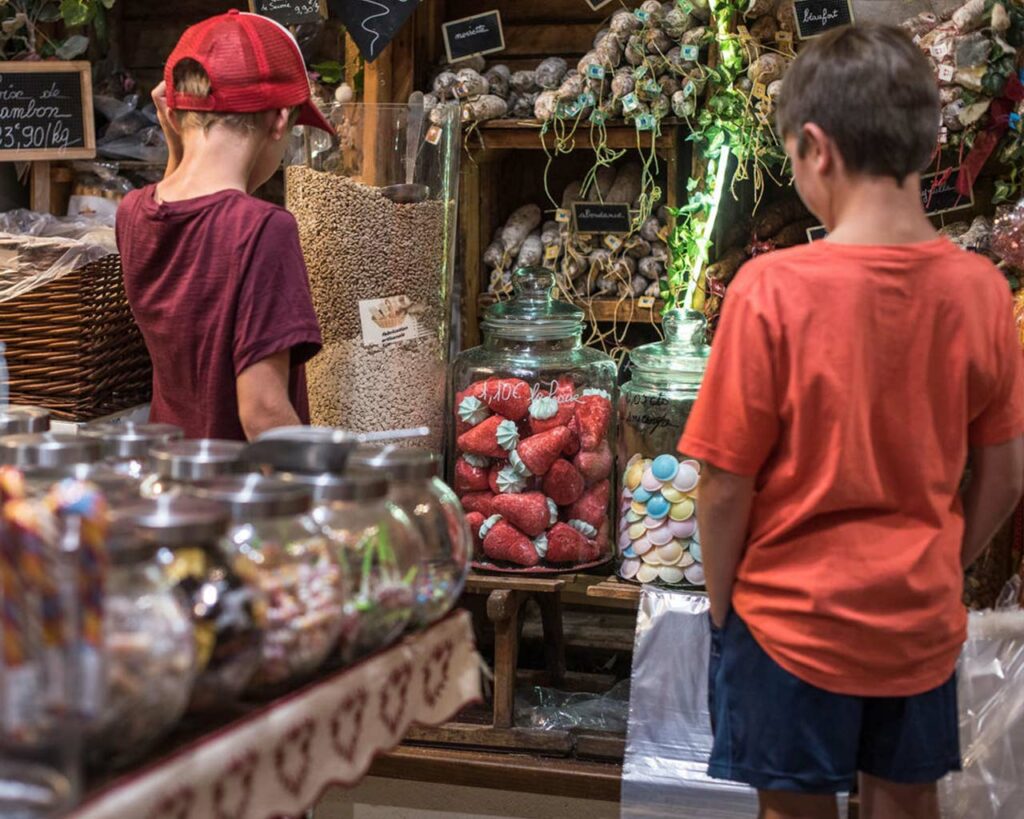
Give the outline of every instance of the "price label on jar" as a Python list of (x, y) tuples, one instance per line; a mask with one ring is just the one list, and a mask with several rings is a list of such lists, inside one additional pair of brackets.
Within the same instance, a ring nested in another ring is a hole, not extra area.
[(384, 298), (359, 301), (358, 305), (364, 346), (386, 346), (416, 339), (427, 334), (415, 316), (416, 310), (412, 301), (407, 295), (397, 295)]

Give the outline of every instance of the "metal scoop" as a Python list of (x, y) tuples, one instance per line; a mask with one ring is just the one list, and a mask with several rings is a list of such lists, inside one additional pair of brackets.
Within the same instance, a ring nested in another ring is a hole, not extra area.
[(424, 118), (424, 94), (417, 90), (410, 96), (408, 122), (406, 140), (406, 151), (405, 162), (406, 182), (381, 188), (381, 194), (398, 204), (413, 204), (425, 201), (430, 193), (428, 187), (414, 182), (417, 158), (421, 141)]

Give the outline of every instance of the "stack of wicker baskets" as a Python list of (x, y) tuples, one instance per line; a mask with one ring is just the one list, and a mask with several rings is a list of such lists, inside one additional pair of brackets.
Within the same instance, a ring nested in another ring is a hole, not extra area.
[[(145, 345), (132, 316), (123, 288), (119, 255), (113, 254), (94, 260), (62, 276), (0, 303), (0, 341), (5, 342), (12, 403), (42, 406), (61, 420), (86, 421), (148, 402), (151, 390), (151, 366)], [(8, 285), (25, 276), (27, 271), (3, 262), (30, 256), (11, 244), (22, 238), (6, 236), (0, 251), (0, 286)], [(45, 269), (45, 250), (39, 249), (36, 269)], [(61, 240), (51, 240), (50, 254), (59, 252)], [(40, 241), (25, 237), (24, 246)]]

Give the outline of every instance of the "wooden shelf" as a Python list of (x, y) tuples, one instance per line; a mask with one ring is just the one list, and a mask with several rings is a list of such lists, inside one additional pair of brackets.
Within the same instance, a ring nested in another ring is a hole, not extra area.
[[(541, 141), (542, 122), (536, 120), (492, 120), (479, 124), (479, 143), (473, 150), (530, 149), (540, 150), (546, 148), (551, 151), (556, 145), (556, 134), (550, 127)], [(652, 139), (659, 150), (669, 150), (678, 144), (678, 136), (685, 127), (674, 119), (662, 120), (661, 134), (655, 138), (652, 132), (638, 132), (632, 124), (622, 123), (608, 125), (605, 130), (607, 146), (614, 149), (631, 148), (651, 148)], [(598, 129), (587, 122), (580, 122), (572, 136), (571, 150), (592, 149)], [(566, 126), (563, 134), (571, 133), (571, 126)]]
[[(663, 300), (655, 300), (653, 307), (641, 308), (633, 301), (621, 301), (615, 298), (594, 298), (592, 299), (580, 299), (575, 302), (585, 313), (585, 318), (589, 323), (632, 322), (647, 324), (661, 324), (664, 304)], [(482, 317), (486, 309), (498, 300), (493, 294), (484, 294), (479, 298), (478, 315)]]

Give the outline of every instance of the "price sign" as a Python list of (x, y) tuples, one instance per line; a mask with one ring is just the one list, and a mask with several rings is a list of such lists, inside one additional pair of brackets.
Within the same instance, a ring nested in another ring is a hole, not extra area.
[(632, 222), (628, 204), (622, 203), (607, 203), (573, 202), (573, 213), (577, 232), (589, 234), (629, 234)]
[(0, 62), (0, 161), (31, 161), (57, 159), (82, 159), (95, 157), (95, 141), (90, 62)]
[(446, 50), (449, 62), (453, 63), (479, 55), (484, 55), (504, 50), (505, 44), (500, 13), (497, 9), (480, 14), (445, 23), (442, 28)]
[(416, 8), (417, 4), (408, 0), (327, 0), (331, 13), (343, 22), (347, 32), (355, 42), (362, 56), (368, 61), (374, 61), (394, 37)]
[(249, 7), (251, 12), (270, 18), (285, 26), (290, 26), (321, 22), (327, 15), (326, 0), (249, 0)]
[(921, 200), (927, 215), (935, 215), (956, 210), (973, 207), (974, 203), (973, 190), (970, 197), (964, 197), (956, 189), (960, 168), (955, 168), (946, 176), (947, 170), (921, 176)]
[(808, 242), (812, 242), (823, 239), (828, 235), (827, 229), (823, 226), (813, 226), (815, 227), (808, 228), (806, 232)]
[(820, 36), (834, 29), (850, 25), (854, 22), (850, 0), (795, 0), (793, 8), (800, 39), (805, 40)]

